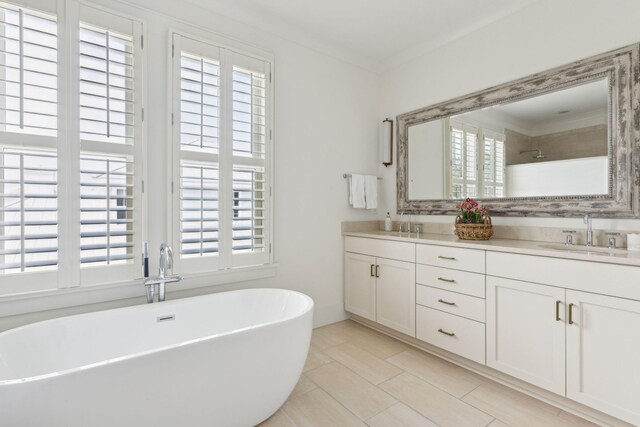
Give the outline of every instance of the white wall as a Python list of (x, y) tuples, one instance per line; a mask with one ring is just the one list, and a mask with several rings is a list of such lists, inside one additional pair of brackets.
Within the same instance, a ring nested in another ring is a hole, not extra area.
[[(409, 62), (398, 64), (384, 74), (382, 80), (380, 117), (394, 117), (399, 114), (460, 96), (614, 49), (640, 41), (640, 2), (633, 0), (540, 0), (514, 14)], [(582, 219), (518, 218), (493, 218), (496, 225), (526, 225), (583, 228)], [(395, 188), (396, 160), (393, 167), (379, 169), (385, 189), (384, 205), (387, 211), (396, 212)], [(640, 228), (640, 220), (612, 220), (596, 219), (593, 223), (595, 228)], [(453, 218), (444, 216), (419, 217), (420, 221), (451, 222)], [(467, 64), (478, 64), (474, 69), (469, 68)]]
[[(309, 294), (316, 303), (316, 325), (344, 319), (342, 296), (342, 253), (341, 220), (369, 220), (377, 218), (376, 212), (354, 210), (348, 207), (346, 181), (341, 177), (344, 172), (377, 174), (379, 77), (375, 74), (283, 39), (182, 2), (166, 0), (133, 0), (129, 3), (110, 0), (96, 0), (96, 4), (137, 16), (145, 21), (146, 31), (148, 101), (147, 114), (149, 127), (148, 146), (149, 241), (152, 252), (151, 273), (157, 271), (157, 257), (159, 244), (168, 240), (166, 222), (167, 191), (164, 186), (167, 161), (167, 87), (168, 35), (171, 28), (204, 37), (214, 34), (250, 44), (272, 53), (275, 58), (275, 168), (274, 241), (275, 259), (279, 266), (276, 278), (181, 293), (175, 293), (181, 285), (168, 285), (168, 298), (235, 288), (263, 286), (294, 289)], [(90, 310), (143, 303), (144, 286), (140, 283), (140, 298), (86, 306), (0, 318), (0, 330), (37, 320)]]
[(437, 120), (410, 127), (408, 132), (409, 150), (408, 175), (409, 179), (408, 188), (408, 195), (410, 200), (442, 199), (445, 193), (444, 164), (444, 130), (443, 120)]

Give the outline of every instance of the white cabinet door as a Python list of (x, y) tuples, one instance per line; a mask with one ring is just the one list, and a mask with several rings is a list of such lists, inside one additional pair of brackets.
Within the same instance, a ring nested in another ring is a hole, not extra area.
[(377, 258), (378, 271), (377, 286), (377, 322), (388, 327), (408, 335), (415, 337), (415, 264), (406, 262)]
[(565, 318), (564, 311), (565, 289), (487, 276), (487, 315), (486, 319), (487, 343), (487, 365), (500, 371), (561, 395), (565, 395)]
[(375, 257), (364, 255), (346, 252), (345, 257), (345, 310), (352, 313), (373, 321), (376, 321), (376, 282), (375, 271), (376, 261)]
[(571, 304), (571, 324), (567, 323), (567, 397), (636, 425), (640, 425), (640, 302), (588, 293), (567, 290), (567, 304)]

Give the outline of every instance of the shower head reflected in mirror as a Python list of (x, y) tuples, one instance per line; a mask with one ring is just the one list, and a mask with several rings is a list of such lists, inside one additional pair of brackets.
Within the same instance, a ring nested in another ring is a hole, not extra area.
[(538, 159), (543, 159), (547, 156), (543, 155), (543, 154), (541, 149), (533, 149), (535, 150), (530, 150), (520, 151), (520, 154), (529, 153), (537, 153), (531, 158)]

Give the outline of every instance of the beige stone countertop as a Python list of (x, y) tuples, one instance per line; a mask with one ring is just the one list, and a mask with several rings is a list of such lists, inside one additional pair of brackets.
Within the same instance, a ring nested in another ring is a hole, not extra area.
[(454, 235), (420, 233), (417, 237), (415, 232), (409, 235), (405, 232), (401, 233), (397, 231), (388, 232), (382, 231), (361, 231), (357, 232), (343, 232), (343, 236), (347, 236), (379, 239), (446, 246), (530, 255), (615, 264), (634, 266), (640, 266), (640, 252), (617, 249), (610, 250), (605, 247), (587, 247), (582, 245), (566, 246), (561, 242), (557, 243), (520, 240), (492, 239), (483, 241), (461, 240)]

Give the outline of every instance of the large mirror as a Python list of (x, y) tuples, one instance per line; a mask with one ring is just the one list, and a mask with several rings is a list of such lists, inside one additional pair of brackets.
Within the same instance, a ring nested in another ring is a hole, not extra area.
[(634, 217), (638, 215), (637, 196), (637, 158), (631, 154), (637, 149), (637, 120), (632, 112), (638, 104), (638, 46), (635, 45), (454, 100), (398, 116), (398, 211), (415, 213), (453, 213), (458, 200), (470, 197), (485, 200), (494, 215), (576, 215), (588, 212), (605, 217)]

